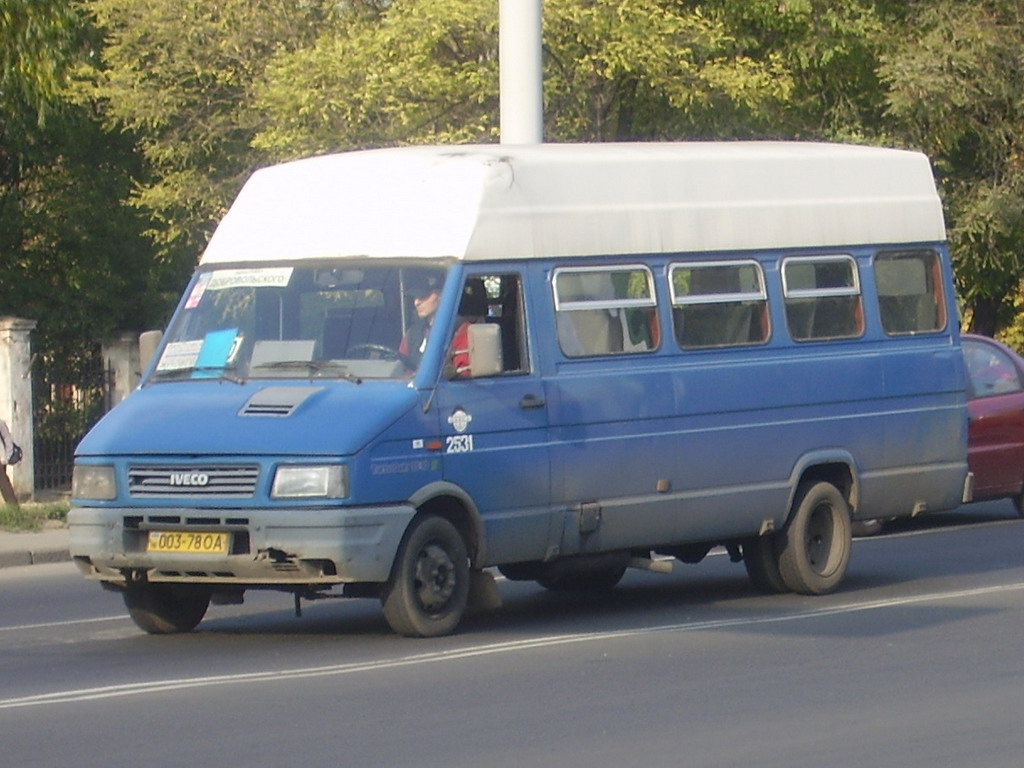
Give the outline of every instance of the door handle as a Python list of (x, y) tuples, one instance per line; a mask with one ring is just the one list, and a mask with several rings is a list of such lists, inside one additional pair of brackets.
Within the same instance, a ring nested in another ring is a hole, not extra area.
[(546, 404), (545, 398), (538, 397), (532, 394), (527, 394), (520, 401), (520, 407), (524, 409), (531, 409), (544, 407)]

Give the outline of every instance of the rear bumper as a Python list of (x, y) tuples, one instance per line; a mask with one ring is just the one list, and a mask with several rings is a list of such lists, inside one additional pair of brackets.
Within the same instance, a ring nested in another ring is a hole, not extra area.
[[(352, 582), (386, 582), (403, 533), (416, 511), (412, 507), (401, 505), (369, 508), (216, 510), (109, 508), (73, 508), (68, 515), (71, 556), (87, 577), (112, 582), (122, 582), (126, 571), (144, 572), (148, 581), (271, 586), (324, 585)], [(149, 530), (172, 531), (229, 532), (229, 553), (225, 555), (161, 553), (146, 552)]]

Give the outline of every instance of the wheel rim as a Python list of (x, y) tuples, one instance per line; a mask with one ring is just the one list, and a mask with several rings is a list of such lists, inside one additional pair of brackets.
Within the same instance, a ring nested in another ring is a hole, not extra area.
[(826, 576), (835, 569), (837, 542), (835, 534), (834, 510), (831, 504), (824, 502), (817, 505), (811, 515), (806, 530), (805, 544), (808, 562), (816, 574)]
[(419, 554), (415, 571), (415, 590), (419, 603), (426, 612), (437, 613), (442, 610), (454, 594), (456, 586), (456, 571), (455, 564), (445, 549), (438, 544), (429, 544), (423, 548)]

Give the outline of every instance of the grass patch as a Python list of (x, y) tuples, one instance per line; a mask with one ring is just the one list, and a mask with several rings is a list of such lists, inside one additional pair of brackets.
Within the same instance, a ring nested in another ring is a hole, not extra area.
[(66, 522), (67, 515), (70, 505), (66, 502), (52, 502), (50, 503), (27, 503), (17, 507), (6, 505), (0, 506), (0, 529), (12, 531), (39, 531), (48, 521)]

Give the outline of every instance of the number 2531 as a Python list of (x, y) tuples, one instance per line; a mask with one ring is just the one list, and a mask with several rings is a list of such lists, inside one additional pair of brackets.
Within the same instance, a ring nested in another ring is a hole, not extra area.
[(473, 435), (455, 435), (446, 437), (446, 453), (464, 453), (473, 451)]

